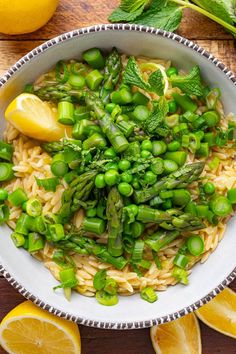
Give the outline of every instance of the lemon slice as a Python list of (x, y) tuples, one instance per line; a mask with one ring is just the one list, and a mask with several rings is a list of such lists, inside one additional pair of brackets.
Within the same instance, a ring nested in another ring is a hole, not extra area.
[(172, 353), (180, 354), (201, 354), (202, 352), (200, 330), (197, 317), (192, 313), (181, 318), (171, 322), (163, 324), (164, 325), (155, 326), (150, 329), (150, 334), (154, 350), (158, 354), (174, 354)]
[(70, 354), (81, 354), (81, 348), (80, 333), (78, 327), (75, 323), (66, 320), (55, 316), (37, 307), (29, 301), (25, 301), (12, 310), (2, 321), (0, 328), (0, 344), (8, 353), (17, 354), (31, 354), (35, 353), (40, 354), (59, 354), (63, 353)]
[(160, 64), (154, 63), (150, 62), (152, 63), (143, 63), (139, 64), (139, 69), (140, 67), (141, 72), (150, 71), (148, 72), (153, 72), (159, 69), (161, 72), (163, 76), (164, 82), (164, 95), (167, 91), (169, 86), (168, 78), (166, 74), (165, 67)]
[(39, 140), (48, 141), (56, 141), (60, 139), (65, 136), (65, 133), (70, 136), (71, 128), (63, 125), (57, 122), (57, 110), (52, 108), (48, 103), (43, 101), (39, 98), (33, 94), (23, 93), (18, 96), (10, 103), (5, 112), (5, 116), (6, 120), (10, 122), (15, 128), (25, 135)]
[(221, 333), (231, 337), (236, 338), (236, 293), (227, 287), (225, 290), (224, 290), (212, 300), (208, 303), (195, 312), (199, 319), (203, 322), (208, 326)]

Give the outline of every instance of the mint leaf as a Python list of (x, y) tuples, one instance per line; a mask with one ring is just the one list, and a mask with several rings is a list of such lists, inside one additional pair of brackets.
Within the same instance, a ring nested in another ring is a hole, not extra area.
[(170, 128), (166, 126), (167, 127), (158, 127), (156, 130), (156, 132), (159, 136), (164, 137), (170, 136)]
[(154, 92), (161, 96), (164, 94), (164, 79), (162, 74), (160, 70), (158, 70), (154, 72), (150, 75), (149, 80), (147, 83), (143, 78), (136, 61), (134, 57), (132, 56), (131, 56), (128, 61), (125, 70), (123, 74), (123, 83), (129, 85), (133, 85), (138, 87), (149, 92)]
[(129, 12), (131, 13), (136, 11), (140, 8), (144, 6), (145, 6), (148, 1), (146, 0), (121, 0), (120, 8), (124, 11)]
[(165, 7), (163, 7), (158, 11), (154, 8), (149, 9), (151, 10), (146, 11), (140, 15), (140, 16), (135, 19), (134, 23), (139, 24), (145, 25), (153, 27), (160, 28), (167, 31), (174, 31), (179, 27), (182, 17), (182, 8), (177, 5), (173, 4), (174, 5), (170, 4)]
[(123, 75), (123, 83), (126, 84), (130, 85), (134, 85), (142, 89), (147, 90), (148, 84), (143, 78), (135, 59), (133, 56), (131, 56), (128, 61), (124, 72)]
[(134, 21), (137, 17), (141, 15), (144, 9), (144, 5), (137, 10), (131, 13), (124, 11), (119, 7), (112, 12), (108, 19), (109, 19), (110, 22), (130, 22)]
[(169, 0), (152, 0), (150, 5), (149, 9), (153, 9), (157, 11), (158, 11), (163, 8), (163, 7), (167, 5), (168, 1)]
[(201, 81), (200, 70), (198, 66), (197, 65), (192, 68), (192, 69), (189, 74), (183, 76), (179, 75), (174, 75), (170, 77), (170, 81), (173, 87), (177, 87), (181, 89), (182, 91), (188, 95), (202, 96), (203, 94), (203, 86)]
[(193, 2), (207, 11), (222, 19), (223, 20), (232, 25), (236, 22), (235, 8), (236, 8), (235, 4), (235, 0), (193, 0)]
[(148, 84), (152, 87), (152, 93), (153, 91), (156, 93), (160, 96), (163, 96), (164, 94), (164, 89), (165, 85), (164, 78), (162, 74), (161, 70), (158, 70), (154, 72), (149, 76)]
[(154, 103), (154, 108), (152, 112), (144, 124), (144, 128), (147, 132), (151, 133), (155, 133), (155, 131), (159, 128), (164, 128), (163, 125), (163, 123), (164, 119), (168, 112), (168, 105), (167, 101), (164, 96), (162, 96), (159, 101)]

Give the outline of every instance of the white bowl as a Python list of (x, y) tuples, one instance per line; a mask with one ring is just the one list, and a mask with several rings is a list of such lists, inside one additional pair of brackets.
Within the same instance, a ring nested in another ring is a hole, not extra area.
[[(39, 306), (55, 314), (85, 325), (102, 328), (127, 329), (147, 327), (173, 320), (195, 310), (210, 300), (236, 277), (236, 263), (235, 259), (236, 241), (235, 233), (236, 225), (236, 217), (229, 222), (226, 234), (215, 251), (205, 263), (194, 267), (188, 286), (177, 285), (173, 287), (169, 287), (167, 291), (159, 293), (159, 300), (152, 305), (142, 300), (139, 294), (127, 297), (120, 297), (119, 304), (113, 307), (106, 307), (99, 304), (94, 298), (84, 297), (74, 292), (70, 303), (66, 300), (61, 292), (55, 292), (51, 289), (58, 283), (48, 270), (39, 262), (31, 257), (26, 251), (17, 249), (10, 238), (10, 229), (5, 226), (1, 227), (0, 248), (0, 269), (5, 278), (24, 296)], [(236, 113), (236, 78), (226, 67), (210, 54), (192, 42), (175, 34), (137, 25), (112, 24), (95, 26), (73, 31), (46, 42), (29, 53), (17, 62), (0, 80), (1, 131), (5, 130), (4, 111), (11, 100), (22, 91), (24, 84), (33, 81), (41, 74), (45, 72), (60, 59), (80, 58), (82, 52), (88, 48), (95, 47), (110, 49), (114, 46), (124, 53), (136, 55), (145, 55), (150, 57), (168, 59), (180, 68), (189, 69), (196, 63), (200, 66), (204, 80), (213, 87), (220, 87), (223, 95), (222, 99), (226, 113), (231, 112)]]

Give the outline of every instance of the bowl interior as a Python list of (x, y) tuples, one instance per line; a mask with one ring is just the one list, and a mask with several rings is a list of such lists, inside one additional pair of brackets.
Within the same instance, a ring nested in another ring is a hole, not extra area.
[[(48, 270), (40, 263), (23, 250), (16, 249), (10, 238), (10, 229), (5, 226), (1, 226), (0, 249), (0, 262), (16, 282), (20, 284), (19, 288), (28, 290), (27, 296), (33, 295), (43, 307), (46, 303), (54, 313), (56, 308), (59, 314), (63, 313), (74, 315), (73, 319), (92, 326), (104, 326), (117, 328), (123, 323), (130, 323), (130, 326), (138, 327), (151, 325), (150, 320), (157, 319), (161, 321), (173, 319), (178, 316), (178, 311), (185, 309), (186, 314), (190, 310), (189, 306), (197, 302), (208, 294), (227, 278), (235, 266), (236, 236), (235, 238), (236, 217), (229, 222), (225, 237), (215, 251), (205, 263), (194, 267), (188, 286), (177, 285), (164, 292), (159, 293), (159, 299), (155, 304), (150, 304), (140, 299), (139, 294), (128, 297), (120, 297), (119, 304), (113, 307), (100, 306), (95, 299), (82, 296), (74, 292), (70, 303), (65, 299), (61, 291), (54, 292), (52, 289), (57, 283)], [(208, 59), (187, 46), (165, 37), (160, 34), (133, 31), (123, 30), (110, 30), (87, 33), (80, 35), (75, 31), (73, 37), (69, 34), (67, 40), (57, 39), (49, 45), (45, 45), (31, 56), (31, 60), (26, 62), (7, 82), (0, 91), (1, 133), (5, 128), (4, 115), (5, 108), (14, 97), (21, 92), (25, 83), (32, 82), (41, 74), (46, 71), (61, 59), (80, 58), (83, 51), (92, 47), (97, 47), (110, 50), (114, 45), (122, 52), (134, 55), (142, 55), (170, 60), (177, 66), (187, 70), (196, 64), (200, 66), (203, 78), (212, 87), (220, 87), (222, 91), (222, 98), (226, 113), (231, 112), (236, 113), (236, 89), (227, 76)], [(36, 56), (38, 51), (42, 52)]]

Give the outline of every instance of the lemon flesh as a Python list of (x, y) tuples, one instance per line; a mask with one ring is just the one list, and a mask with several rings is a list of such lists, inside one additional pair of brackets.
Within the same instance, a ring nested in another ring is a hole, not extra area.
[(70, 136), (71, 128), (63, 125), (57, 122), (57, 110), (52, 108), (48, 103), (43, 101), (33, 94), (23, 93), (15, 98), (8, 106), (5, 112), (5, 116), (6, 120), (12, 124), (15, 128), (25, 135), (31, 137), (35, 139), (46, 141), (57, 141), (66, 135)]
[(21, 354), (30, 354), (34, 353), (41, 354), (59, 354), (63, 353), (72, 354), (81, 354), (81, 346), (80, 333), (77, 325), (74, 323), (55, 316), (37, 307), (29, 301), (25, 301), (10, 312), (2, 321), (0, 328), (0, 344), (8, 353)]
[(231, 290), (231, 289), (227, 288), (224, 290), (212, 300), (207, 304), (203, 306), (195, 312), (199, 319), (205, 323), (208, 326), (221, 333), (231, 337), (236, 338), (236, 293)]
[(29, 33), (35, 31), (46, 24), (52, 16), (56, 9), (59, 2), (59, 0), (10, 0), (0, 0), (0, 32), (11, 35), (16, 34), (20, 34)]
[(152, 327), (150, 330), (150, 334), (154, 350), (158, 354), (171, 354), (175, 353), (188, 354), (202, 354), (202, 349), (200, 331), (198, 321), (195, 315), (191, 313), (177, 320), (160, 325)]

